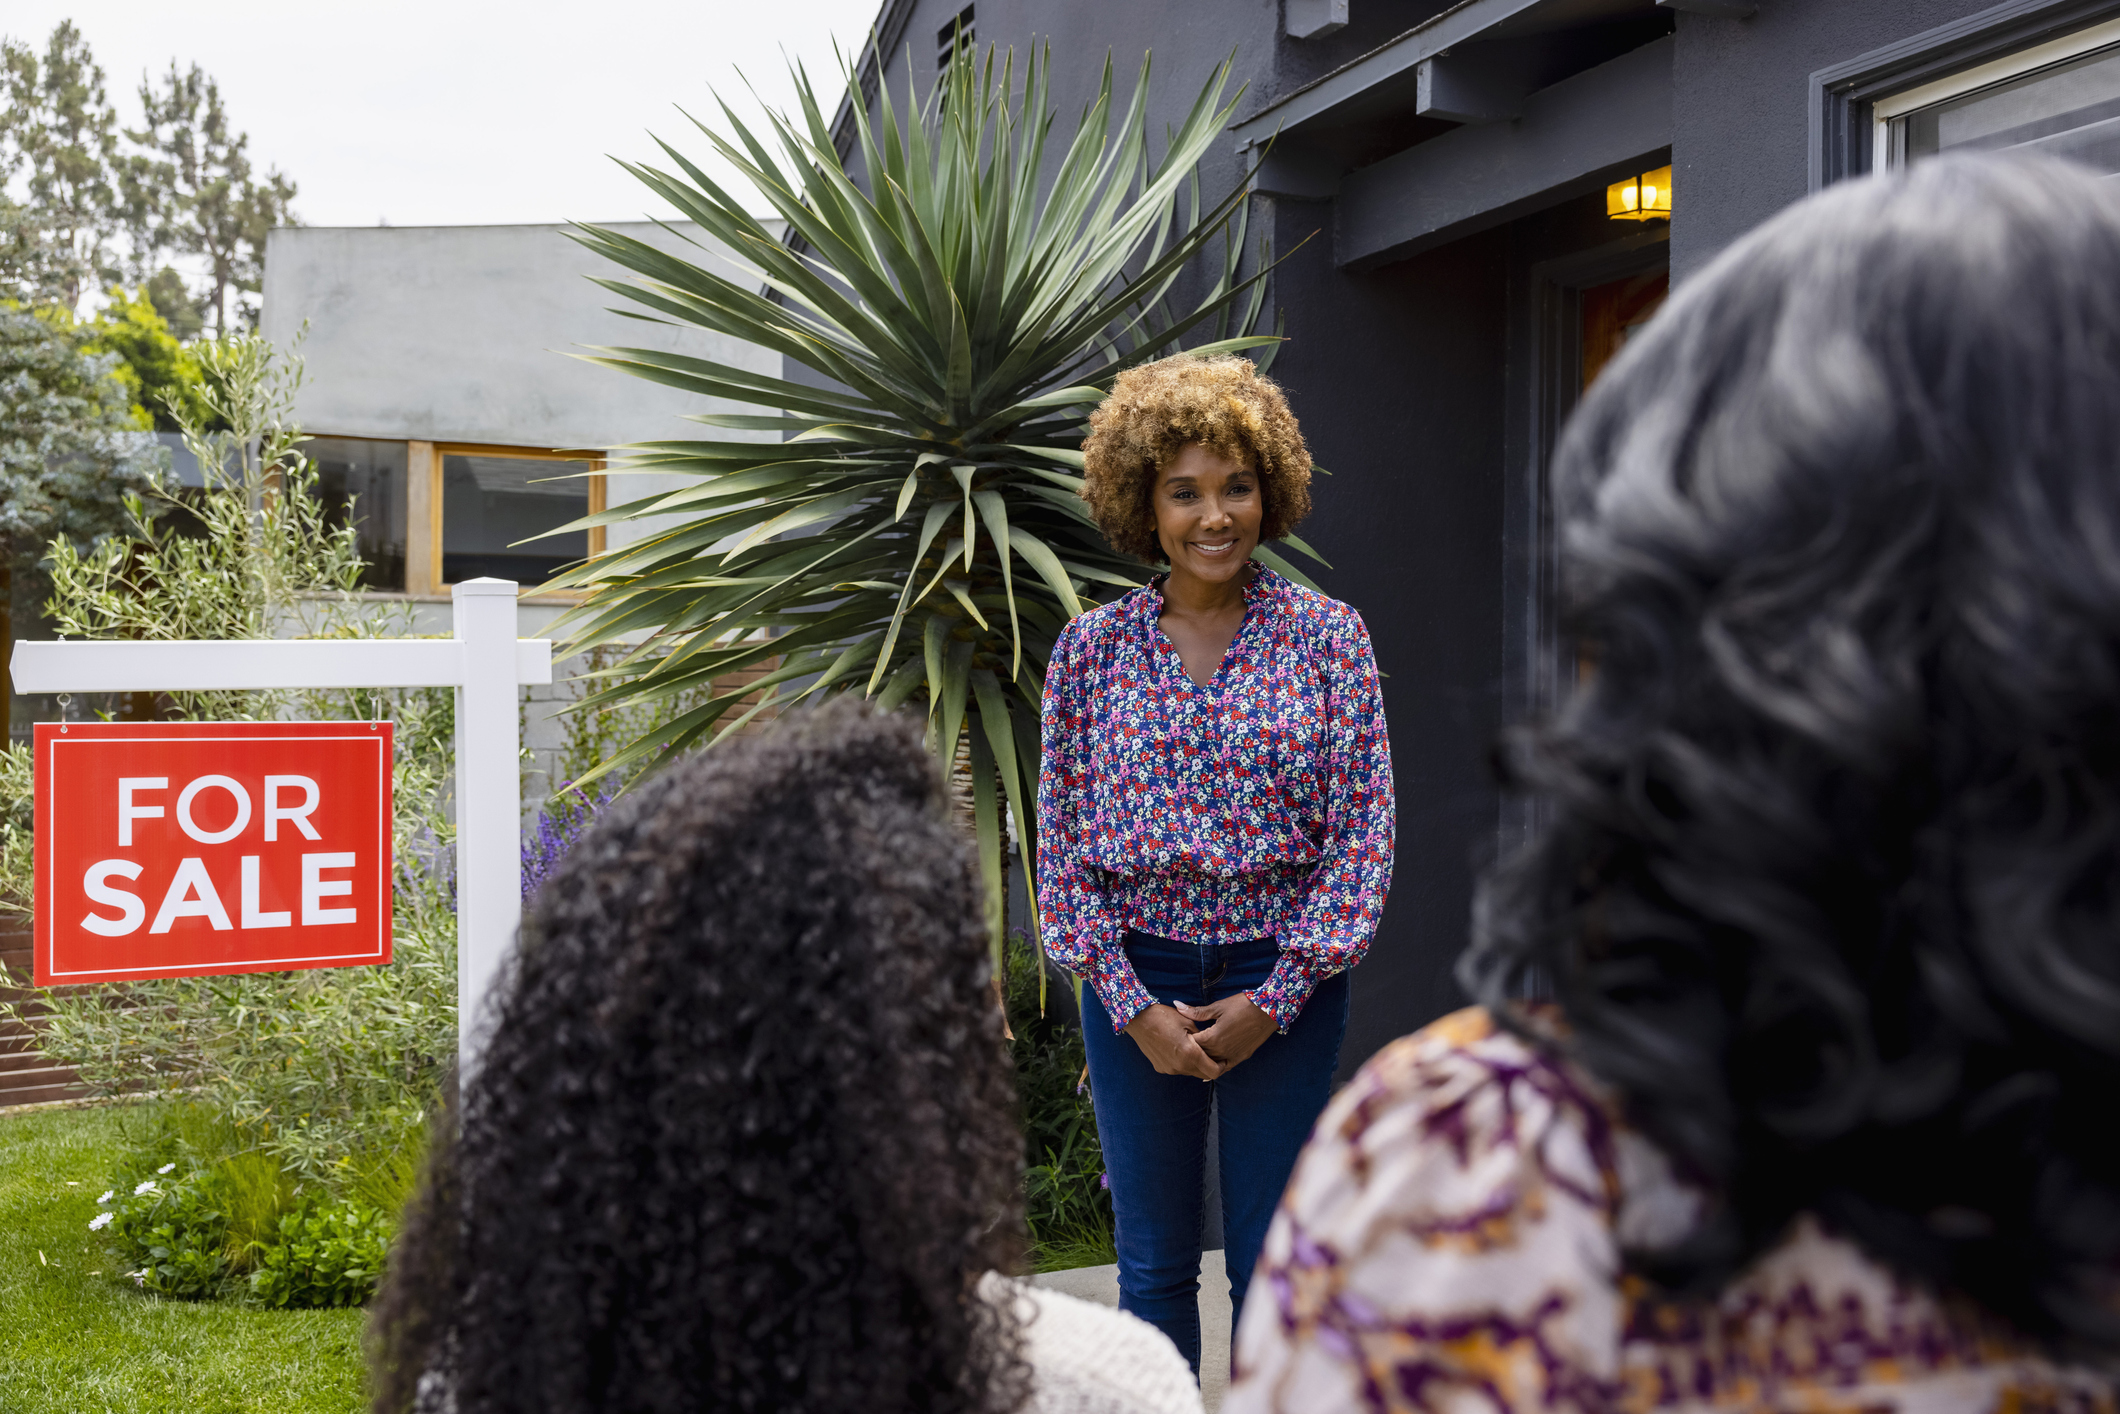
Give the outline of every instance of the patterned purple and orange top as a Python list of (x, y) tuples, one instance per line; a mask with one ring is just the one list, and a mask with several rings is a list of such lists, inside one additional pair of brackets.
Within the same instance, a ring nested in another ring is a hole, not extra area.
[(1153, 1003), (1122, 948), (1128, 928), (1204, 946), (1274, 936), (1280, 953), (1275, 969), (1249, 996), (1286, 1031), (1318, 982), (1359, 962), (1377, 925), (1390, 877), (1395, 812), (1388, 742), (1377, 674), (1367, 630), (1354, 609), (1260, 567), (1246, 589), (1245, 617), (1209, 687), (1194, 684), (1161, 624), (1160, 578), (1070, 622), (1055, 644), (1045, 684), (1039, 811), (1039, 898), (1044, 945), (1055, 962), (1089, 979), (1117, 1029)]
[(1577, 1068), (1470, 1009), (1384, 1048), (1328, 1105), (1299, 1160), (1266, 1242), (1236, 1339), (1237, 1371), (1223, 1414), (1531, 1414), (1737, 1414), (2117, 1414), (2111, 1374), (2051, 1363), (1978, 1310), (1906, 1283), (1809, 1218), (1707, 1304), (1683, 1307), (1655, 1300), (1622, 1267), (1622, 1248), (1667, 1246), (1690, 1231), (1702, 1203), (1653, 1144), (1624, 1123), (1612, 1096)]

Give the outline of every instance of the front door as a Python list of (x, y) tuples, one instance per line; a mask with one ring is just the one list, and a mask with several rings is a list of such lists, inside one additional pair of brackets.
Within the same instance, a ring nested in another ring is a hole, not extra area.
[(1582, 289), (1580, 296), (1580, 370), (1578, 390), (1584, 392), (1634, 333), (1648, 322), (1668, 298), (1670, 283), (1668, 266)]

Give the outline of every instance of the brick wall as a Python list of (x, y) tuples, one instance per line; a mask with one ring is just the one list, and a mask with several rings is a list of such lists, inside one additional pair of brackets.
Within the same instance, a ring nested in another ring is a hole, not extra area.
[[(55, 1067), (34, 1048), (34, 1038), (20, 1023), (0, 1019), (0, 1107), (74, 1098), (86, 1093), (71, 1071)], [(31, 937), (26, 921), (12, 916), (0, 916), (0, 1000), (17, 1000), (25, 995), (16, 984), (26, 984), (32, 972)]]

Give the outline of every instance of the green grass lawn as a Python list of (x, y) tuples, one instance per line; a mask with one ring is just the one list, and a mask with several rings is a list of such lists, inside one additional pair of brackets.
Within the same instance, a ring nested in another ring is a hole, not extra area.
[(353, 1414), (364, 1406), (360, 1310), (266, 1312), (233, 1304), (172, 1301), (137, 1292), (113, 1270), (115, 1265), (88, 1224), (131, 1135), (145, 1132), (147, 1113), (132, 1106), (0, 1115), (0, 1414)]

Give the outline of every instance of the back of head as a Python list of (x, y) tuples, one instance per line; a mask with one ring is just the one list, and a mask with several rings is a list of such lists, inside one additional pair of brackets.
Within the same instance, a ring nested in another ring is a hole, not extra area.
[(1586, 1063), (1623, 1091), (1633, 1114), (1718, 1200), (1707, 1226), (1685, 1248), (1637, 1258), (1671, 1284), (1713, 1289), (1808, 1209), (1908, 1276), (1967, 1295), (2030, 1334), (2111, 1354), (2120, 1344), (2120, 903), (2120, 193), (2056, 162), (1952, 158), (1829, 191), (1775, 219), (1695, 277), (1599, 381), (1570, 430), (1555, 472), (1571, 624), (1586, 668), (1558, 715), (1510, 738), (1505, 770), (1551, 801), (1551, 828), (1488, 879), (1463, 977), (1487, 1001), (1550, 986)]
[(1013, 1339), (968, 1283), (1020, 1255), (1019, 1142), (971, 860), (944, 816), (942, 783), (914, 724), (846, 704), (785, 718), (758, 739), (733, 741), (674, 766), (622, 797), (543, 889), (464, 1104), (461, 1137), (410, 1220), (379, 1318), (385, 1408), (403, 1408), (424, 1369), (445, 1369), (461, 1411), (974, 1410), (1008, 1407), (1017, 1379)]

